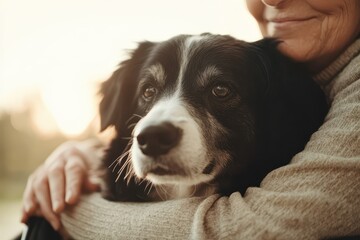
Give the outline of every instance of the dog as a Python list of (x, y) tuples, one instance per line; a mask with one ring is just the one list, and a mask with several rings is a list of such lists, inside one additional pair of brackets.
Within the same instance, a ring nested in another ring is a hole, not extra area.
[(157, 201), (197, 196), (205, 197), (215, 193), (227, 195), (237, 191), (244, 195), (247, 188), (259, 186), (262, 179), (272, 170), (288, 164), (292, 157), (303, 149), (312, 134), (319, 128), (323, 121), (328, 108), (323, 92), (313, 81), (304, 68), (281, 54), (277, 49), (278, 41), (273, 39), (265, 39), (250, 43), (236, 39), (227, 35), (216, 35), (206, 33), (199, 35), (180, 35), (163, 42), (141, 42), (128, 60), (123, 61), (110, 78), (101, 85), (102, 99), (100, 105), (101, 131), (112, 125), (116, 131), (116, 136), (109, 145), (102, 163), (105, 185), (102, 195), (107, 199), (117, 201)]

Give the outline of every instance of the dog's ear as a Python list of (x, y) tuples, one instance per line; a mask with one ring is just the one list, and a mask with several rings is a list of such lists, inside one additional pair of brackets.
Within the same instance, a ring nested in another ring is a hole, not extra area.
[(117, 129), (122, 128), (122, 126), (130, 116), (134, 103), (134, 98), (136, 89), (138, 82), (139, 73), (149, 53), (154, 45), (152, 42), (141, 42), (138, 47), (131, 55), (130, 59), (121, 62), (118, 69), (114, 72), (110, 78), (102, 84), (100, 92), (102, 99), (100, 103), (100, 109), (101, 131), (105, 130), (108, 126), (114, 125)]

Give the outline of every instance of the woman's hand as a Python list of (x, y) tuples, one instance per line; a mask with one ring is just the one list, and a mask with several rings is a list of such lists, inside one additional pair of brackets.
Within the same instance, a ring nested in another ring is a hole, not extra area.
[(35, 171), (29, 178), (24, 192), (23, 199), (22, 222), (26, 223), (29, 217), (33, 215), (37, 215), (42, 216), (48, 220), (55, 230), (60, 229), (60, 222), (59, 213), (61, 213), (67, 204), (75, 204), (78, 200), (82, 190), (92, 192), (99, 189), (99, 185), (96, 181), (96, 175), (91, 170), (94, 163), (98, 162), (102, 154), (101, 148), (96, 140), (91, 140), (83, 142), (68, 142), (61, 145), (46, 159), (45, 163), (38, 167)]

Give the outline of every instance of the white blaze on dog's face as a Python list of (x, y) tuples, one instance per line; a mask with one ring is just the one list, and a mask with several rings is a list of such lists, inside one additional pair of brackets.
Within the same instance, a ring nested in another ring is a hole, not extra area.
[[(214, 140), (218, 134), (227, 134), (219, 123), (206, 111), (201, 112), (188, 102), (190, 101), (184, 97), (185, 93), (184, 81), (197, 81), (199, 87), (204, 87), (207, 78), (221, 73), (215, 66), (208, 66), (191, 79), (186, 79), (185, 75), (194, 49), (201, 46), (201, 41), (206, 41), (206, 36), (194, 36), (184, 40), (177, 56), (179, 65), (176, 81), (170, 86), (166, 81), (167, 75), (165, 67), (158, 62), (151, 65), (144, 70), (144, 78), (151, 78), (154, 83), (150, 85), (146, 83), (140, 95), (148, 101), (154, 101), (146, 114), (136, 125), (133, 132), (133, 143), (131, 149), (132, 166), (136, 175), (141, 178), (145, 178), (156, 184), (177, 184), (194, 185), (211, 181), (226, 163), (230, 155), (225, 151), (216, 150)], [(155, 95), (160, 96), (155, 100)]]
[[(185, 103), (181, 100), (179, 96), (174, 96), (160, 100), (150, 111), (146, 116), (139, 121), (134, 130), (134, 142), (132, 146), (132, 154), (133, 166), (136, 174), (140, 177), (145, 177), (153, 183), (176, 183), (178, 182), (190, 184), (196, 184), (200, 182), (205, 182), (210, 180), (212, 176), (201, 174), (208, 163), (206, 157), (207, 155), (203, 137), (201, 133), (201, 128), (190, 114), (186, 107)], [(177, 128), (180, 134), (180, 139), (177, 145), (164, 154), (153, 156), (145, 155), (140, 148), (136, 137), (145, 129), (152, 126), (160, 126), (166, 122)]]

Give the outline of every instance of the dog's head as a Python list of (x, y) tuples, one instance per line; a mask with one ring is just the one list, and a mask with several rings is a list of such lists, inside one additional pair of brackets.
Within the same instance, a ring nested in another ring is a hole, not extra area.
[[(177, 184), (196, 185), (214, 180), (224, 179), (223, 185), (237, 185), (237, 189), (244, 190), (250, 185), (258, 184), (267, 172), (288, 162), (293, 155), (301, 150), (311, 134), (321, 124), (327, 108), (320, 89), (306, 76), (300, 72), (276, 51), (276, 41), (267, 39), (252, 43), (237, 40), (229, 36), (204, 34), (197, 36), (181, 35), (164, 42), (143, 42), (133, 53), (130, 59), (122, 63), (120, 67), (109, 80), (104, 83), (102, 89), (103, 99), (100, 105), (102, 130), (113, 124), (118, 132), (117, 139), (130, 138), (128, 146), (115, 156), (119, 163), (119, 177), (125, 168), (127, 172), (123, 177), (128, 177), (133, 171), (138, 178), (146, 179), (156, 184)], [(229, 187), (224, 193), (234, 190)]]
[(103, 98), (100, 108), (102, 129), (114, 124), (121, 137), (132, 137), (129, 155), (134, 172), (140, 178), (145, 178), (156, 184), (184, 184), (194, 185), (212, 180), (226, 168), (235, 154), (242, 159), (235, 165), (239, 167), (247, 165), (255, 146), (255, 118), (260, 96), (266, 90), (268, 82), (267, 61), (259, 49), (257, 43), (248, 43), (226, 36), (204, 34), (197, 36), (182, 35), (160, 43), (145, 42), (140, 44), (129, 60), (125, 61), (109, 80), (102, 87)]

